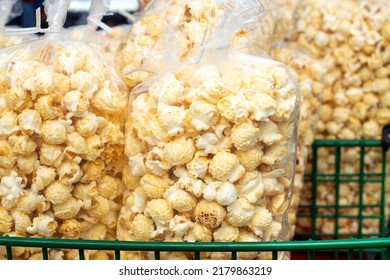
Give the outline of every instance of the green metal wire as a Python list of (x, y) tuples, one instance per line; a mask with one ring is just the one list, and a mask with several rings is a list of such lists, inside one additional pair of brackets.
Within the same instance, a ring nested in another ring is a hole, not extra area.
[[(382, 168), (381, 173), (365, 172), (365, 148), (370, 147), (381, 148), (381, 140), (318, 140), (313, 143), (312, 174), (304, 176), (311, 183), (312, 195), (312, 204), (300, 206), (300, 210), (310, 210), (311, 213), (299, 213), (298, 217), (311, 218), (312, 231), (306, 236), (315, 240), (277, 242), (173, 242), (136, 242), (114, 241), (75, 240), (40, 238), (28, 238), (0, 236), (0, 246), (5, 246), (8, 260), (13, 260), (12, 247), (25, 247), (42, 248), (42, 259), (49, 259), (48, 249), (78, 249), (80, 261), (85, 259), (85, 250), (107, 250), (115, 252), (114, 256), (116, 260), (121, 259), (121, 252), (132, 251), (154, 252), (155, 259), (159, 261), (162, 252), (193, 252), (196, 259), (201, 259), (201, 252), (230, 252), (233, 260), (238, 259), (238, 252), (267, 252), (272, 253), (272, 258), (277, 259), (280, 252), (298, 252), (306, 253), (308, 259), (316, 259), (321, 252), (332, 254), (335, 259), (357, 259), (363, 259), (366, 253), (372, 253), (381, 259), (390, 259), (390, 238), (385, 238), (385, 185), (386, 163), (386, 151), (382, 148)], [(342, 174), (341, 169), (341, 151), (342, 147), (360, 147), (359, 173), (353, 174)], [(335, 149), (335, 169), (333, 174), (319, 174), (317, 166), (319, 148), (326, 148)], [(340, 205), (339, 196), (340, 183), (358, 183), (359, 202), (352, 205)], [(322, 182), (333, 182), (335, 189), (335, 205), (317, 205), (317, 185)], [(381, 197), (379, 204), (364, 204), (363, 191), (366, 183), (376, 183), (381, 184)], [(340, 233), (338, 227), (340, 218), (358, 219), (359, 223), (357, 234), (346, 234)], [(331, 234), (318, 233), (316, 229), (319, 218), (330, 218), (335, 219), (335, 232)], [(364, 234), (363, 229), (363, 219), (380, 219), (380, 225), (377, 233)], [(348, 215), (340, 214), (340, 209), (358, 209), (358, 215)], [(379, 208), (379, 214), (371, 215), (364, 214), (364, 208)], [(319, 209), (334, 210), (334, 214), (320, 214)], [(316, 239), (329, 237), (335, 240), (317, 240)], [(347, 239), (355, 236), (359, 239)], [(376, 238), (362, 239), (365, 237), (374, 237)]]
[[(335, 239), (350, 237), (362, 238), (369, 237), (386, 237), (385, 202), (385, 188), (386, 166), (386, 151), (382, 148), (382, 144), (381, 140), (317, 140), (313, 143), (312, 150), (312, 173), (305, 176), (305, 181), (311, 183), (311, 203), (307, 205), (300, 205), (298, 215), (298, 220), (301, 218), (311, 219), (311, 229), (310, 233), (296, 231), (296, 236), (301, 239), (306, 238), (316, 239), (327, 237)], [(347, 174), (342, 172), (342, 159), (341, 148), (359, 148), (357, 152), (359, 156), (359, 173), (355, 173)], [(334, 150), (335, 159), (334, 164), (334, 170), (330, 170), (330, 174), (324, 174), (318, 173), (318, 152), (320, 148)], [(366, 172), (365, 167), (366, 162), (365, 151), (366, 148), (374, 148), (381, 149), (382, 153), (382, 165), (381, 172)], [(344, 183), (355, 183), (358, 187), (358, 202), (350, 205), (340, 205), (340, 186)], [(334, 191), (334, 201), (333, 205), (326, 205), (318, 204), (317, 197), (318, 185), (322, 183), (333, 183)], [(377, 203), (364, 204), (364, 187), (368, 183), (380, 184), (381, 188), (380, 201)], [(357, 233), (344, 234), (339, 232), (340, 219), (354, 219), (358, 222)], [(326, 234), (318, 232), (317, 226), (319, 220), (324, 218), (332, 219), (335, 227), (332, 233)], [(380, 220), (377, 233), (364, 234), (363, 227), (364, 219)], [(357, 211), (357, 215), (343, 214), (342, 209), (353, 209)], [(366, 214), (364, 210), (370, 208), (378, 211), (374, 214)], [(320, 211), (327, 209), (326, 213)]]

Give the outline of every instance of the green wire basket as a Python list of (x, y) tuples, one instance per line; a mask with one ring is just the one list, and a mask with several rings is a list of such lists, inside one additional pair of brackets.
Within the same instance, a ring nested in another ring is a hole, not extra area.
[[(296, 238), (303, 239), (309, 238), (314, 239), (328, 238), (332, 239), (351, 238), (349, 237), (360, 238), (386, 237), (386, 231), (385, 199), (386, 159), (387, 148), (383, 140), (318, 140), (314, 142), (312, 150), (312, 172), (304, 177), (307, 185), (311, 185), (311, 203), (303, 204), (302, 202), (297, 213), (298, 220), (304, 218), (310, 221), (311, 226), (309, 231), (303, 232), (297, 229)], [(354, 149), (353, 151), (359, 154), (359, 158), (355, 169), (359, 173), (354, 173), (342, 172), (342, 149)], [(349, 183), (356, 185), (358, 198), (357, 203), (345, 204), (340, 204), (340, 185)], [(318, 154), (320, 149), (332, 150), (334, 157), (334, 170), (329, 170), (325, 173), (318, 172), (319, 157)], [(334, 204), (320, 204), (317, 200), (319, 184), (328, 184), (334, 191)], [(371, 171), (366, 171), (366, 153), (368, 149), (377, 150), (377, 154), (381, 156), (381, 170)], [(377, 184), (380, 194), (377, 203), (365, 203), (363, 198), (364, 192), (364, 188), (367, 183), (372, 184)], [(339, 232), (340, 219), (348, 219), (357, 221), (357, 227), (354, 233), (343, 233)], [(317, 227), (319, 220), (324, 218), (333, 220), (334, 226), (334, 230), (330, 233), (321, 233)], [(376, 220), (378, 226), (374, 233), (363, 233), (363, 224), (365, 219)], [(342, 213), (349, 210), (357, 210), (355, 215)], [(369, 214), (364, 214), (364, 210), (369, 208), (374, 210)]]
[[(12, 251), (14, 247), (26, 247), (41, 248), (43, 260), (49, 259), (48, 249), (78, 249), (79, 260), (85, 260), (85, 250), (97, 250), (112, 251), (115, 259), (119, 260), (123, 251), (133, 251), (154, 252), (155, 259), (159, 261), (161, 252), (193, 252), (196, 260), (201, 259), (201, 252), (230, 252), (230, 258), (234, 260), (239, 259), (239, 252), (269, 252), (274, 260), (279, 258), (279, 252), (291, 252), (291, 259), (390, 259), (390, 238), (386, 238), (385, 197), (386, 155), (388, 144), (385, 140), (318, 140), (313, 144), (312, 173), (306, 176), (306, 180), (311, 183), (312, 199), (311, 204), (300, 206), (298, 218), (311, 218), (311, 231), (307, 233), (303, 232), (297, 232), (298, 238), (304, 238), (305, 240), (282, 242), (245, 242), (189, 243), (167, 242), (137, 242), (115, 241), (71, 240), (38, 238), (0, 237), (0, 246), (6, 247), (7, 259), (13, 260)], [(341, 172), (341, 149), (345, 147), (354, 147), (360, 149), (359, 173), (353, 174), (345, 174)], [(359, 188), (359, 204), (343, 206), (338, 203), (339, 185), (346, 182), (357, 183)], [(317, 172), (318, 158), (318, 152), (319, 148), (330, 148), (335, 149), (335, 172), (331, 174), (322, 174)], [(317, 185), (323, 182), (331, 182), (335, 185), (335, 205), (316, 205)], [(382, 168), (380, 173), (365, 172), (365, 148), (376, 148), (381, 150), (382, 156)], [(363, 204), (363, 190), (365, 183), (376, 183), (381, 185), (380, 204)], [(341, 218), (353, 218), (358, 220), (358, 229), (355, 235), (346, 235), (338, 232), (338, 225)], [(317, 232), (316, 227), (318, 219), (326, 217), (333, 218), (335, 225), (335, 231), (331, 234), (322, 234)], [(363, 219), (379, 219), (378, 234), (364, 234), (362, 229)], [(340, 213), (342, 208), (358, 208), (358, 214), (354, 216), (345, 216)], [(378, 208), (379, 215), (368, 216), (363, 214), (365, 207)], [(333, 209), (333, 215), (320, 214), (319, 209)], [(316, 240), (324, 237), (332, 238), (332, 240)]]

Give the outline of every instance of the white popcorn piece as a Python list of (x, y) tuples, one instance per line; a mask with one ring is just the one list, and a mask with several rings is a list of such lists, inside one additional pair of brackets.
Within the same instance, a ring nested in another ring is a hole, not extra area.
[(71, 123), (71, 121), (57, 121), (52, 120), (50, 121), (46, 121), (42, 126), (42, 137), (46, 144), (58, 145), (63, 144), (66, 140), (67, 132), (67, 128)]
[(227, 207), (227, 220), (231, 225), (236, 226), (247, 226), (250, 224), (251, 220), (255, 213), (255, 207), (253, 204), (249, 203), (247, 199), (245, 198), (239, 198), (232, 204)]
[(31, 227), (31, 221), (30, 217), (26, 214), (25, 213), (18, 211), (16, 211), (12, 213), (12, 217), (15, 223), (15, 232), (19, 234), (26, 234), (28, 226), (29, 227)]
[(174, 75), (169, 75), (161, 79), (153, 86), (149, 90), (152, 96), (156, 97), (159, 102), (167, 104), (172, 106), (180, 104), (183, 98), (184, 94), (184, 86), (182, 82), (177, 79)]
[(54, 95), (45, 95), (40, 97), (39, 97), (34, 105), (35, 110), (37, 110), (44, 121), (45, 120), (52, 120), (63, 117), (65, 112), (65, 109), (63, 103), (63, 98), (62, 96)]
[(244, 123), (233, 127), (231, 137), (233, 143), (235, 147), (239, 150), (249, 150), (255, 147), (255, 146), (258, 142), (260, 138), (260, 132), (263, 131), (267, 131), (267, 135), (269, 133), (268, 130), (261, 130), (265, 128), (262, 127), (258, 128), (253, 125), (254, 124), (248, 123)]
[(146, 168), (155, 175), (164, 175), (167, 171), (171, 169), (172, 166), (165, 160), (163, 149), (159, 147), (155, 147), (147, 154), (146, 158), (145, 163)]
[[(196, 197), (198, 197), (202, 196), (203, 191), (205, 187), (205, 183), (201, 180), (194, 179), (188, 176), (182, 176), (184, 177), (179, 176), (180, 178), (173, 186), (187, 191), (192, 194)], [(176, 175), (179, 172), (175, 172)]]
[(39, 135), (42, 123), (42, 118), (38, 112), (38, 111), (30, 109), (24, 109), (18, 116), (18, 123), (21, 130), (25, 133), (29, 135), (31, 135), (35, 134)]
[(163, 103), (159, 103), (157, 111), (158, 119), (162, 126), (166, 129), (168, 136), (172, 136), (179, 135), (183, 134), (186, 118), (186, 111), (183, 107), (173, 106), (167, 105)]
[(199, 153), (196, 153), (194, 157), (191, 161), (186, 164), (186, 167), (188, 171), (188, 174), (194, 177), (195, 178), (202, 178), (206, 176), (208, 169), (209, 162), (210, 162), (208, 158), (200, 155)]
[(155, 199), (148, 201), (145, 209), (144, 212), (147, 217), (151, 217), (152, 219), (156, 224), (159, 223), (162, 225), (167, 225), (172, 218), (173, 220), (174, 213), (173, 209), (169, 204), (167, 200), (161, 198), (159, 199)]
[(255, 212), (252, 218), (251, 225), (252, 226), (249, 226), (250, 230), (258, 236), (263, 238), (264, 231), (268, 229), (271, 225), (273, 220), (272, 214), (267, 208), (263, 207), (255, 207)]
[(259, 138), (263, 141), (264, 144), (268, 145), (272, 145), (282, 140), (284, 136), (280, 134), (278, 127), (274, 122), (269, 121), (265, 123), (263, 123), (259, 126), (259, 130), (261, 131)]
[(260, 172), (254, 171), (252, 172), (247, 172), (244, 176), (239, 182), (239, 184), (237, 187), (238, 197), (247, 199), (250, 203), (255, 203), (263, 197), (265, 190), (263, 179)]
[(245, 121), (248, 117), (251, 109), (251, 103), (247, 100), (243, 94), (238, 93), (235, 95), (229, 95), (220, 100), (217, 105), (219, 112), (223, 117), (232, 122), (237, 123), (241, 123)]
[(214, 241), (219, 242), (233, 242), (237, 240), (239, 235), (239, 228), (231, 225), (225, 222), (223, 222), (220, 228), (216, 231), (213, 234)]
[(16, 112), (9, 110), (5, 110), (5, 111), (1, 113), (0, 120), (0, 137), (2, 138), (7, 137), (11, 135), (20, 130), (20, 129), (18, 125), (18, 117), (16, 113)]
[(220, 140), (215, 134), (207, 132), (199, 136), (199, 137), (196, 142), (196, 147), (201, 150), (203, 150), (204, 155), (211, 154), (215, 154), (219, 151), (223, 150), (227, 150), (230, 148), (231, 144), (231, 139), (228, 137), (224, 137)]
[(15, 171), (11, 171), (11, 172), (10, 176), (8, 176), (2, 177), (0, 185), (0, 194), (2, 198), (2, 204), (4, 207), (8, 207), (8, 205), (14, 205), (19, 197), (23, 195), (25, 192), (24, 188), (26, 187), (26, 183), (23, 178), (19, 176), (19, 174)]
[(36, 151), (37, 145), (28, 135), (17, 136), (14, 135), (8, 138), (10, 144), (12, 144), (14, 153), (21, 155), (26, 155), (24, 156), (30, 155), (34, 152)]
[(79, 164), (80, 163), (76, 161), (64, 160), (57, 168), (57, 173), (59, 182), (66, 184), (73, 184), (79, 182), (79, 181), (83, 175), (83, 173)]
[(259, 121), (266, 121), (272, 116), (276, 113), (277, 106), (277, 102), (270, 96), (267, 94), (260, 93), (256, 93), (248, 96), (248, 101), (250, 101), (251, 107), (251, 112), (250, 117), (252, 120)]
[(221, 205), (226, 206), (232, 204), (237, 198), (237, 192), (236, 187), (232, 184), (228, 182), (211, 182), (213, 183), (209, 183), (204, 189), (203, 192), (203, 196), (206, 200), (211, 201), (215, 200), (215, 201)]
[(207, 226), (197, 222), (193, 224), (193, 225), (187, 232), (183, 239), (186, 241), (191, 242), (210, 242), (212, 239), (212, 232)]
[(219, 118), (219, 114), (217, 108), (213, 105), (203, 101), (194, 101), (191, 105), (189, 109), (189, 111), (191, 115), (192, 120), (192, 124), (197, 131), (205, 131), (212, 127), (214, 127), (218, 122)]
[(141, 188), (136, 188), (133, 193), (133, 205), (131, 208), (131, 210), (135, 213), (143, 213), (146, 207), (147, 197)]
[(34, 217), (32, 226), (26, 229), (28, 233), (33, 234), (38, 234), (45, 237), (51, 237), (55, 232), (57, 228), (57, 223), (53, 217), (46, 215), (40, 215), (42, 216)]
[(89, 105), (89, 100), (87, 96), (83, 95), (80, 91), (76, 90), (72, 90), (74, 91), (70, 91), (65, 95), (64, 99), (64, 103), (65, 107), (68, 111), (67, 118), (78, 117), (80, 118), (86, 116), (88, 112)]
[(87, 72), (81, 70), (77, 72), (70, 75), (70, 85), (71, 89), (79, 91), (82, 93), (84, 93), (86, 97), (90, 100), (93, 98), (93, 94), (98, 90), (99, 86), (96, 80), (92, 79), (94, 78)]
[(193, 222), (188, 218), (184, 216), (180, 215), (175, 215), (173, 219), (169, 222), (169, 230), (173, 232), (174, 232), (175, 236), (178, 236), (183, 237), (193, 225)]
[(229, 181), (233, 183), (238, 180), (244, 175), (245, 171), (244, 167), (239, 163), (237, 156), (231, 153), (225, 152), (218, 152), (213, 158), (210, 162), (209, 167), (209, 171), (212, 176), (216, 179), (222, 181)]

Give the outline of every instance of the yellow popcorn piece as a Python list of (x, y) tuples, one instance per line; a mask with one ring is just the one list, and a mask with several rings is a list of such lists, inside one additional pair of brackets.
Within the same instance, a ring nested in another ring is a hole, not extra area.
[(188, 212), (194, 209), (195, 206), (197, 201), (195, 196), (192, 194), (186, 191), (181, 189), (174, 185), (174, 186), (169, 188), (164, 194), (164, 197), (171, 207), (176, 210), (180, 213)]
[(28, 233), (33, 234), (38, 234), (45, 237), (51, 237), (55, 232), (57, 228), (57, 223), (53, 217), (46, 215), (41, 215), (33, 218), (33, 222), (31, 226), (26, 229)]
[(233, 242), (237, 240), (239, 235), (239, 228), (231, 225), (225, 222), (223, 222), (220, 228), (213, 233), (213, 240), (216, 242)]
[(169, 187), (168, 183), (164, 180), (156, 176), (147, 174), (147, 175), (143, 176), (140, 182), (140, 185), (147, 196), (151, 199), (155, 199), (162, 198), (165, 192)]
[(237, 156), (231, 153), (225, 152), (218, 152), (213, 158), (210, 162), (209, 167), (209, 171), (212, 176), (216, 179), (222, 181), (229, 181), (233, 183), (238, 180), (244, 175), (245, 171), (244, 167), (240, 165), (239, 161)]
[(168, 143), (164, 146), (164, 155), (166, 159), (172, 166), (177, 165), (175, 166), (183, 165), (191, 161), (193, 157), (195, 152), (195, 148), (194, 143), (192, 139), (187, 139), (184, 137), (180, 137)]

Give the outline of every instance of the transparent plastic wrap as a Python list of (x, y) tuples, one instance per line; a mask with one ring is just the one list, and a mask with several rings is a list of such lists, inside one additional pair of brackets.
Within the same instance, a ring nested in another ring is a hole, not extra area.
[[(87, 45), (79, 42), (62, 39), (60, 32), (63, 25), (70, 0), (59, 1), (45, 0), (45, 5), (49, 26), (47, 33), (42, 39), (29, 42), (6, 50), (11, 54), (7, 60), (0, 77), (0, 83), (3, 89), (0, 96), (0, 235), (61, 238), (106, 239), (116, 239), (117, 214), (120, 208), (122, 187), (122, 170), (125, 166), (124, 155), (124, 116), (128, 98), (125, 85), (121, 81), (113, 67), (108, 64), (103, 55)], [(77, 251), (58, 251), (57, 256), (67, 259), (78, 256)], [(36, 251), (26, 250), (20, 255), (24, 258), (32, 258)]]
[[(193, 49), (198, 50), (204, 39), (208, 40), (212, 37), (217, 26), (227, 13), (242, 7), (261, 7), (264, 15), (268, 6), (269, 0), (239, 0), (241, 1), (225, 0), (155, 0), (149, 4), (140, 16), (139, 21), (134, 24), (127, 39), (119, 50), (117, 64), (124, 81), (131, 89), (135, 86), (149, 77), (150, 70), (146, 72), (145, 67), (147, 63), (154, 60), (155, 52), (160, 53), (157, 43), (164, 31), (167, 23), (176, 34), (177, 46), (180, 49), (179, 58), (184, 61), (191, 53)], [(252, 35), (253, 29), (244, 29), (235, 31), (238, 38), (232, 40), (233, 44), (237, 42), (238, 47), (246, 46), (249, 41), (245, 38)], [(262, 30), (258, 33), (263, 33), (272, 34), (263, 22), (255, 26), (255, 30)], [(269, 36), (263, 35), (259, 41), (267, 45)], [(143, 68), (145, 71), (135, 71), (133, 70)]]
[(30, 35), (9, 35), (5, 33), (5, 27), (6, 23), (15, 17), (22, 13), (21, 0), (1, 0), (0, 3), (0, 48), (4, 48), (30, 40), (34, 39), (34, 36)]
[(325, 69), (320, 62), (304, 52), (285, 42), (278, 42), (273, 45), (270, 52), (270, 56), (277, 61), (285, 63), (299, 84), (301, 93), (300, 116), (298, 131), (298, 138), (295, 175), (293, 193), (293, 197), (288, 211), (289, 215), (289, 220), (291, 227), (291, 237), (293, 237), (295, 231), (296, 217), (300, 199), (304, 184), (304, 177), (308, 160), (311, 153), (311, 148), (314, 140), (317, 123), (319, 119), (318, 108), (322, 102), (324, 88), (323, 83), (326, 73)]
[(154, 0), (138, 0), (139, 10), (142, 11), (144, 10), (149, 3), (153, 1)]
[[(298, 118), (299, 92), (286, 66), (269, 58), (247, 55), (228, 47), (234, 33), (246, 20), (260, 17), (256, 9), (238, 10), (225, 18), (212, 40), (203, 45), (200, 58), (195, 63), (181, 62), (169, 72), (164, 72), (137, 86), (131, 94), (130, 110), (126, 124), (126, 155), (128, 159), (128, 174), (123, 178), (127, 189), (123, 195), (124, 205), (120, 212), (117, 236), (119, 240), (145, 241), (208, 242), (234, 242), (289, 240), (289, 226), (286, 212), (290, 202), (296, 150), (296, 131)], [(238, 259), (272, 259), (272, 253), (238, 252)], [(123, 259), (152, 259), (154, 254), (132, 252), (123, 254)], [(193, 259), (193, 253), (161, 254), (163, 259)], [(231, 257), (229, 253), (200, 254), (203, 259), (227, 259)], [(280, 253), (279, 259), (289, 258), (287, 253)]]
[[(103, 17), (109, 11), (111, 0), (92, 0), (87, 20), (89, 24), (85, 25), (71, 27), (65, 30), (64, 33), (65, 37), (67, 37), (72, 40), (81, 41), (88, 44), (92, 47), (99, 50), (106, 55), (110, 62), (110, 64), (113, 64), (115, 60), (114, 58), (117, 51), (121, 42), (121, 41), (107, 35), (112, 34), (113, 29), (102, 22)], [(103, 29), (104, 32), (97, 32), (99, 27)]]
[(293, 26), (293, 19), (295, 10), (300, 0), (275, 0), (276, 4), (278, 8), (277, 27), (277, 31), (275, 31), (279, 34), (278, 39), (282, 38), (287, 37)]
[[(317, 139), (381, 139), (382, 127), (390, 122), (390, 9), (388, 1), (368, 0), (322, 1), (306, 0), (299, 3), (295, 16), (294, 30), (289, 39), (299, 47), (307, 51), (322, 62), (327, 69), (327, 74), (325, 79), (324, 100), (322, 104), (318, 109), (320, 119), (317, 124)], [(359, 148), (346, 148), (341, 150), (341, 173), (354, 174), (359, 173)], [(339, 205), (354, 205), (358, 200), (359, 193), (356, 183), (341, 183)], [(335, 190), (334, 183), (323, 183), (318, 186), (317, 205), (335, 204)], [(367, 148), (366, 155), (365, 172), (380, 173), (382, 158), (380, 149), (371, 149)], [(319, 152), (319, 158), (318, 173), (327, 174), (334, 172), (335, 151), (324, 150)], [(364, 204), (380, 204), (380, 186), (375, 183), (368, 183), (364, 188)], [(339, 233), (356, 235), (358, 220), (345, 218), (339, 225)], [(334, 219), (324, 218), (316, 230), (320, 233), (330, 233), (334, 231)], [(363, 227), (363, 234), (377, 232), (379, 220), (371, 219), (365, 219)], [(310, 219), (301, 219), (298, 223), (301, 232), (307, 232), (311, 227)], [(379, 214), (379, 208), (364, 207), (363, 215)], [(340, 209), (340, 215), (356, 215), (356, 209)], [(303, 197), (303, 202), (310, 203), (312, 193), (308, 192)], [(386, 199), (386, 217), (389, 218), (390, 199)], [(390, 184), (385, 184), (388, 198), (390, 193)], [(326, 209), (322, 209), (322, 214), (329, 214)]]

